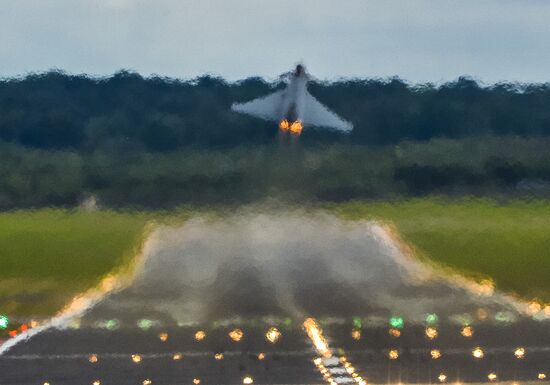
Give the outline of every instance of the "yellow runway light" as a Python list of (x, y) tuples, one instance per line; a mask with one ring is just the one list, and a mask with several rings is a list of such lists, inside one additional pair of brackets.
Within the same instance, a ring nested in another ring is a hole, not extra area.
[(196, 339), (194, 340), (200, 341), (204, 340), (204, 339), (206, 336), (206, 332), (202, 330), (200, 330), (196, 332), (194, 338)]
[(229, 336), (233, 341), (238, 342), (243, 338), (244, 334), (244, 333), (240, 328), (239, 330), (238, 328), (233, 330), (228, 333)]
[(516, 357), (516, 358), (520, 359), (524, 357), (525, 355), (525, 349), (523, 347), (519, 347), (515, 350), (514, 354)]
[(479, 346), (472, 351), (472, 354), (475, 358), (480, 359), (484, 357), (484, 353), (482, 349)]
[(399, 356), (399, 352), (396, 350), (391, 350), (388, 352), (388, 356), (390, 360), (394, 360), (398, 359)]
[(438, 333), (437, 329), (432, 327), (429, 327), (425, 329), (425, 334), (428, 339), (434, 339), (438, 337)]
[(461, 334), (461, 335), (467, 338), (469, 338), (473, 336), (473, 328), (470, 326), (466, 326), (462, 329)]
[(266, 338), (269, 342), (274, 343), (276, 343), (279, 339), (281, 337), (281, 333), (277, 328), (273, 327), (271, 327), (266, 333)]

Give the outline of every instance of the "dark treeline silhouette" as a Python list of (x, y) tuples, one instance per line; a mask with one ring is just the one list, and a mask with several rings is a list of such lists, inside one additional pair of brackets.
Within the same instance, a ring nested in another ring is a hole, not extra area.
[(339, 201), (353, 199), (387, 199), (434, 194), (550, 197), (550, 85), (499, 84), (485, 87), (466, 77), (440, 86), (429, 85), (411, 86), (398, 79), (341, 81), (328, 83), (312, 82), (309, 87), (312, 94), (354, 125), (354, 131), (347, 135), (324, 129), (304, 130), (298, 146), (279, 146), (276, 139), (278, 125), (233, 113), (230, 109), (232, 102), (252, 99), (284, 86), (280, 83), (270, 84), (256, 77), (232, 84), (209, 76), (187, 81), (155, 77), (144, 78), (134, 73), (122, 71), (109, 78), (93, 78), (53, 72), (0, 81), (0, 209), (51, 206), (73, 206), (89, 195), (97, 196), (102, 204), (116, 207), (167, 208), (185, 204), (237, 204), (271, 198), (294, 201)]
[(92, 153), (38, 150), (0, 143), (0, 209), (52, 206), (74, 207), (87, 196), (95, 195), (103, 205), (111, 207), (169, 208), (184, 204), (201, 205), (223, 204), (230, 205), (273, 199), (287, 202), (342, 201), (356, 199), (399, 199), (404, 197), (429, 195), (511, 197), (550, 197), (550, 139), (500, 138), (437, 139), (426, 142), (401, 142), (397, 145), (377, 146), (341, 144), (329, 144), (294, 148), (275, 145), (251, 145), (222, 149), (187, 149), (169, 152), (97, 151)]
[[(143, 150), (158, 152), (172, 151), (189, 146), (212, 147), (228, 147), (245, 144), (263, 144), (271, 142), (276, 135), (276, 125), (233, 113), (230, 109), (231, 102), (248, 100), (270, 92), (284, 84), (270, 84), (257, 77), (234, 83), (207, 76), (188, 81), (156, 77), (144, 78), (135, 73), (122, 71), (109, 78), (93, 78), (53, 72), (0, 81), (0, 140), (38, 149), (69, 149), (92, 151), (102, 147)], [(353, 132), (346, 136), (326, 130), (305, 130), (302, 139), (303, 143), (336, 142), (376, 145), (397, 143), (403, 140), (427, 140), (440, 137), (457, 138), (486, 135), (550, 136), (550, 84), (534, 85), (499, 84), (484, 88), (471, 79), (461, 78), (438, 87), (431, 85), (411, 86), (398, 79), (382, 80), (355, 80), (326, 83), (312, 82), (309, 87), (311, 93), (355, 125)]]

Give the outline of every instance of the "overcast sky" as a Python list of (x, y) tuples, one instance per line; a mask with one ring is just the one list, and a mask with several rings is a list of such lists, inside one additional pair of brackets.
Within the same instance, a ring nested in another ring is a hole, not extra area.
[(156, 74), (181, 78), (191, 78), (204, 73), (212, 73), (233, 80), (259, 74), (271, 80), (301, 59), (313, 75), (325, 80), (341, 77), (380, 77), (397, 76), (412, 82), (455, 80), (459, 75), (469, 75), (488, 83), (506, 80), (544, 82), (550, 81), (550, 1), (540, 0), (205, 0), (0, 0), (0, 78), (57, 68), (73, 73), (108, 75), (122, 68), (135, 70), (144, 75)]

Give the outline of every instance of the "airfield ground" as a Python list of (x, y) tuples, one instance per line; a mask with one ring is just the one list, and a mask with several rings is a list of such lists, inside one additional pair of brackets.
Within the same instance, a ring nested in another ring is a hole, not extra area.
[[(323, 206), (322, 209), (351, 220), (373, 219), (392, 224), (403, 240), (413, 247), (417, 255), (448, 266), (474, 278), (490, 277), (503, 291), (513, 292), (529, 299), (536, 298), (550, 302), (550, 235), (550, 201), (514, 201), (503, 203), (487, 200), (468, 200), (448, 201), (436, 199), (419, 199), (393, 202), (356, 202)], [(154, 223), (180, 223), (191, 216), (205, 213), (191, 210), (179, 210), (175, 212), (101, 211), (92, 212), (46, 209), (33, 211), (22, 210), (0, 214), (0, 313), (23, 317), (38, 314), (46, 316), (55, 312), (74, 295), (95, 284), (103, 276), (117, 267), (128, 262), (137, 251)]]
[[(310, 212), (292, 212), (261, 214), (249, 211), (238, 215), (224, 215), (207, 220), (194, 218), (176, 226), (166, 226), (151, 232), (143, 249), (139, 272), (125, 287), (101, 297), (101, 301), (77, 300), (80, 311), (59, 322), (61, 317), (23, 329), (0, 344), (0, 383), (5, 385), (140, 384), (251, 384), (292, 384), (321, 384), (325, 375), (327, 384), (364, 384), (363, 377), (371, 384), (495, 383), (546, 384), (550, 354), (549, 314), (544, 309), (534, 314), (499, 294), (480, 295), (444, 276), (425, 278), (423, 265), (398, 252), (377, 223), (370, 221), (355, 222)], [(332, 351), (332, 361), (313, 360)]]

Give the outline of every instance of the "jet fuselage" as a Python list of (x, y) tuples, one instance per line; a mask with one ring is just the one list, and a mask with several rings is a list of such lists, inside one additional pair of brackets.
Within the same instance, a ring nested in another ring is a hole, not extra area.
[(291, 74), (291, 78), (284, 97), (282, 105), (281, 117), (279, 125), (280, 130), (285, 132), (288, 131), (292, 134), (300, 134), (302, 130), (304, 103), (308, 78), (302, 66), (298, 65), (295, 71)]

